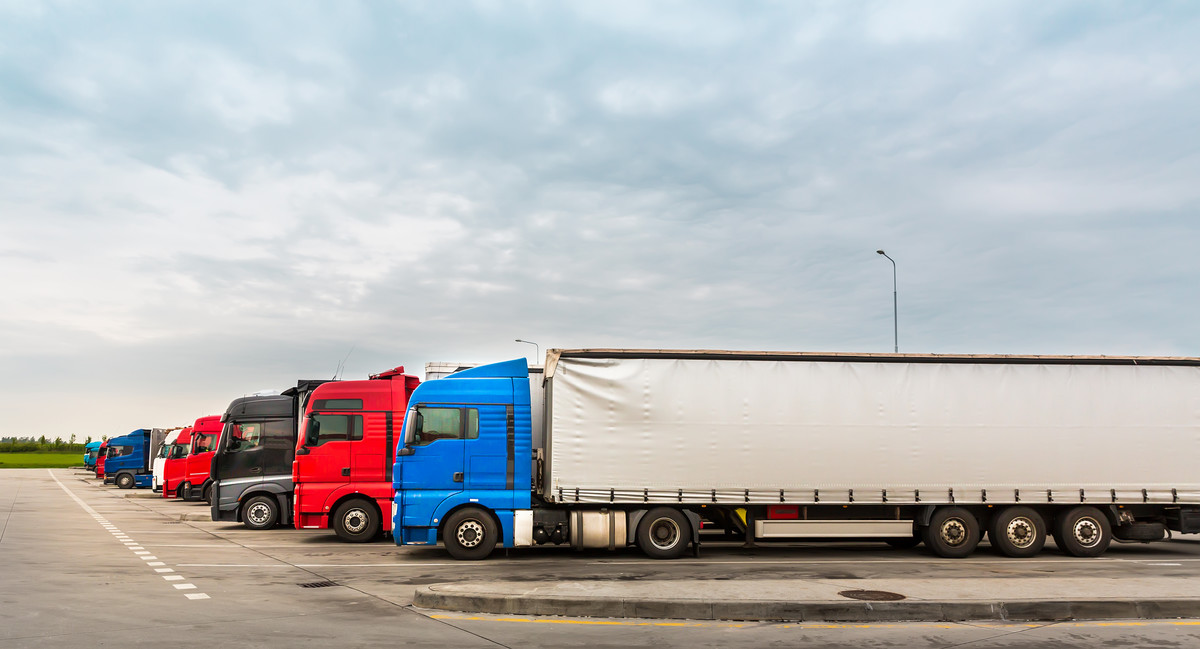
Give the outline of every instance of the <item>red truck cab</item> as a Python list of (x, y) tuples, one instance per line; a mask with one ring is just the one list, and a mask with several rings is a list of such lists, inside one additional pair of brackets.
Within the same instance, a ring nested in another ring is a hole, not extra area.
[(185, 427), (181, 431), (168, 454), (164, 463), (162, 493), (164, 498), (178, 498), (178, 486), (183, 482), (187, 472), (187, 456), (190, 450), (193, 427)]
[(212, 480), (210, 474), (212, 461), (218, 440), (223, 427), (220, 415), (200, 417), (195, 422), (192, 429), (189, 451), (186, 461), (186, 472), (178, 488), (178, 496), (185, 501), (210, 500)]
[(108, 448), (108, 443), (106, 439), (98, 449), (97, 455), (97, 459), (95, 467), (96, 477), (102, 479), (104, 478), (104, 469)]
[(400, 438), (409, 397), (420, 382), (418, 377), (405, 374), (402, 366), (363, 380), (325, 383), (315, 388), (308, 400), (302, 421), (298, 423), (299, 432), (293, 470), (294, 496), (294, 524), (297, 529), (334, 529), (340, 539), (355, 542), (368, 541), (391, 529), (392, 474), (396, 443)]

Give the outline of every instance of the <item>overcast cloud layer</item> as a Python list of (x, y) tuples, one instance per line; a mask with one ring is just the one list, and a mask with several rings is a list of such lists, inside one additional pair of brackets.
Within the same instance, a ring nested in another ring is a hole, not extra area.
[(0, 435), (116, 435), (141, 426), (177, 426), (222, 410), (235, 396), (331, 374), (349, 352), (343, 376), (354, 379), (401, 364), (420, 376), (426, 361), (494, 361), (535, 354), (519, 337), (550, 347), (598, 346), (887, 352), (892, 350), (892, 265), (874, 252), (882, 247), (898, 262), (900, 351), (1198, 356), (1200, 200), (1200, 7), (1191, 3), (1004, 2), (994, 3), (554, 3), (39, 3), (0, 2), (0, 348), (6, 409)]

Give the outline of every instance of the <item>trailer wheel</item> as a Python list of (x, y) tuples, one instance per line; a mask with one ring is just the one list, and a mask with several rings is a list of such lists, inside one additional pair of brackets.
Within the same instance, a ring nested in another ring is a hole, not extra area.
[(490, 555), (498, 541), (499, 531), (493, 519), (485, 512), (476, 508), (464, 508), (453, 513), (446, 520), (443, 533), (444, 545), (451, 556), (460, 560), (481, 560)]
[(927, 548), (939, 556), (947, 558), (961, 558), (969, 556), (980, 542), (981, 532), (979, 522), (972, 513), (960, 507), (950, 506), (937, 508), (931, 517), (929, 526), (923, 529), (923, 540)]
[(364, 542), (372, 540), (379, 534), (380, 528), (379, 517), (373, 505), (365, 500), (353, 499), (342, 504), (335, 511), (332, 525), (338, 537), (345, 541), (352, 542)]
[(1021, 506), (1012, 506), (1004, 509), (993, 518), (988, 534), (992, 547), (1001, 554), (1011, 557), (1023, 558), (1037, 555), (1044, 546), (1047, 538), (1045, 520), (1032, 508)]
[(128, 473), (121, 473), (116, 476), (116, 485), (121, 489), (129, 489), (133, 487), (135, 482), (133, 476)]
[(250, 529), (263, 530), (275, 527), (279, 519), (279, 507), (276, 498), (270, 495), (258, 495), (249, 499), (243, 506), (242, 519), (244, 526)]
[(1106, 516), (1096, 508), (1088, 506), (1078, 506), (1057, 518), (1055, 539), (1059, 548), (1069, 555), (1080, 557), (1095, 557), (1103, 554), (1111, 542), (1112, 538), (1111, 526)]
[(641, 520), (638, 526), (636, 536), (638, 545), (647, 556), (656, 559), (673, 559), (681, 557), (686, 552), (691, 536), (691, 528), (686, 517), (677, 509), (661, 507), (650, 510)]

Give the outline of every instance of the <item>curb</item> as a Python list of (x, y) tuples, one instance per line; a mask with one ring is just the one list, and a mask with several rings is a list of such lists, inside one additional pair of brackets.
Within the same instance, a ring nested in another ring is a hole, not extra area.
[(698, 600), (635, 598), (532, 597), (511, 595), (458, 594), (438, 591), (438, 583), (417, 588), (413, 602), (415, 607), (477, 613), (581, 617), (822, 622), (951, 622), (977, 620), (1012, 621), (1054, 621), (1112, 619), (1163, 619), (1200, 617), (1200, 598), (1137, 600), (1105, 599), (1073, 600), (1018, 600), (1006, 602), (972, 601), (910, 601), (896, 602), (782, 601), (760, 600), (706, 602)]

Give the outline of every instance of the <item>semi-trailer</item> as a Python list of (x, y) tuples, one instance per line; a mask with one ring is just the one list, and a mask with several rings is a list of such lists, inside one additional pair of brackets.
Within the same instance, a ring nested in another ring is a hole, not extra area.
[(699, 549), (702, 521), (710, 521), (741, 534), (748, 543), (788, 539), (877, 539), (899, 544), (922, 542), (939, 557), (968, 557), (986, 534), (994, 550), (1011, 557), (1035, 556), (1052, 536), (1059, 550), (1073, 556), (1099, 556), (1113, 540), (1155, 542), (1168, 532), (1200, 533), (1200, 482), (1192, 464), (1200, 449), (1200, 358), (869, 354), (590, 349), (554, 350), (546, 356), (543, 430), (534, 429), (529, 376), (524, 359), (477, 367), (420, 385), (411, 396), (394, 467), (393, 538), (397, 544), (428, 545), (440, 542), (458, 559), (483, 559), (496, 547), (568, 543), (578, 548), (619, 548), (634, 544), (652, 558), (675, 558)]
[(210, 501), (212, 483), (210, 473), (215, 446), (222, 427), (220, 414), (198, 418), (193, 424), (190, 438), (189, 451), (185, 461), (185, 472), (177, 489), (177, 496), (185, 501)]
[(189, 426), (181, 429), (164, 462), (162, 482), (162, 493), (164, 498), (174, 498), (179, 497), (178, 488), (187, 474), (187, 459), (191, 446), (191, 440), (193, 427)]
[(165, 465), (167, 458), (171, 455), (180, 433), (180, 429), (174, 429), (168, 432), (153, 461), (152, 472), (152, 491), (159, 492), (162, 490)]
[(137, 429), (128, 434), (108, 440), (106, 461), (104, 467), (104, 480), (106, 484), (112, 482), (122, 489), (129, 489), (135, 487), (150, 487), (152, 483), (152, 458), (156, 456), (167, 434), (167, 429), (155, 428), (151, 429)]
[(291, 525), (293, 492), (293, 465), (297, 443), (297, 424), (313, 389), (327, 380), (299, 380), (296, 386), (278, 395), (253, 395), (234, 399), (221, 418), (223, 429), (212, 460), (211, 515), (213, 521), (240, 521), (250, 529), (267, 529), (279, 524)]
[(102, 442), (96, 441), (94, 442), (86, 443), (83, 457), (85, 469), (94, 470), (98, 456), (98, 452)]
[(420, 382), (418, 377), (405, 374), (402, 366), (371, 376), (368, 380), (328, 382), (315, 387), (308, 398), (293, 462), (293, 522), (297, 529), (333, 529), (341, 540), (356, 542), (368, 541), (391, 529), (391, 520), (384, 514), (390, 510), (394, 453), (401, 420), (396, 414), (406, 412), (409, 397)]

